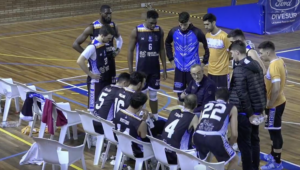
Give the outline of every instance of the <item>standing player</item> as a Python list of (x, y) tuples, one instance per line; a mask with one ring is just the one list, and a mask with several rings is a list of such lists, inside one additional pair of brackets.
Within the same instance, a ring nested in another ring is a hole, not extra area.
[(147, 17), (144, 23), (139, 25), (133, 29), (131, 34), (129, 47), (128, 54), (128, 66), (130, 73), (133, 71), (133, 55), (135, 47), (136, 49), (136, 71), (143, 72), (147, 75), (145, 87), (143, 88), (143, 92), (147, 92), (149, 88), (149, 101), (151, 110), (154, 115), (158, 118), (158, 110), (157, 91), (160, 87), (160, 67), (159, 56), (163, 66), (163, 77), (164, 81), (167, 77), (166, 66), (166, 61), (164, 45), (164, 33), (161, 27), (157, 26), (157, 20), (159, 16), (157, 12), (153, 10), (149, 10), (147, 13)]
[[(165, 125), (164, 129), (162, 133), (162, 140), (169, 144), (173, 147), (183, 150), (193, 149), (191, 145), (190, 139), (191, 139), (193, 133), (192, 132), (196, 129), (198, 122), (198, 118), (193, 112), (197, 105), (197, 96), (193, 94), (188, 94), (184, 99), (184, 109), (182, 110), (178, 109), (172, 110)], [(175, 152), (170, 151), (166, 151), (166, 154), (168, 161), (169, 164), (177, 164), (177, 156)]]
[[(242, 30), (238, 29), (234, 29), (236, 30), (232, 30), (227, 36), (228, 37), (230, 42), (235, 42), (233, 41), (239, 40), (243, 41), (246, 45), (247, 56), (248, 56), (255, 60), (259, 63), (263, 70), (263, 74), (265, 75), (266, 74), (266, 70), (265, 66), (263, 62), (259, 57), (258, 54), (255, 49), (255, 45), (249, 40), (246, 40), (245, 36)], [(236, 65), (236, 63), (233, 59), (233, 67), (237, 66)]]
[[(175, 70), (174, 85), (174, 90), (178, 95), (178, 99), (179, 103), (183, 102), (180, 96), (183, 91), (187, 86), (193, 79), (190, 73), (191, 66), (195, 64), (200, 64), (199, 53), (199, 43), (200, 41), (203, 45), (205, 52), (202, 65), (207, 64), (207, 60), (209, 55), (209, 50), (207, 45), (207, 41), (202, 31), (198, 28), (193, 25), (189, 20), (190, 14), (186, 12), (179, 13), (179, 26), (174, 27), (170, 30), (165, 42), (166, 49), (168, 58), (172, 65)], [(174, 40), (174, 54), (173, 56), (172, 43)]]
[[(92, 40), (96, 37), (98, 36), (100, 28), (105, 24), (109, 25), (114, 29), (115, 33), (114, 39), (116, 40), (116, 50), (114, 50), (114, 42), (112, 38), (106, 45), (106, 49), (110, 70), (110, 75), (111, 73), (109, 85), (110, 83), (115, 84), (116, 69), (114, 56), (115, 58), (119, 53), (121, 49), (123, 42), (121, 35), (119, 34), (117, 25), (112, 21), (111, 22), (112, 15), (112, 11), (109, 5), (102, 5), (100, 10), (100, 14), (101, 18), (97, 20), (92, 23), (85, 29), (81, 35), (77, 37), (77, 38), (73, 44), (73, 48), (80, 53), (81, 53), (85, 50), (81, 47), (81, 45), (90, 35), (90, 39)], [(90, 81), (90, 77), (88, 77), (88, 81)]]
[[(210, 152), (215, 156), (218, 162), (222, 162), (223, 160), (226, 164), (229, 162), (228, 170), (233, 170), (237, 168), (238, 161), (238, 157), (232, 147), (236, 141), (238, 136), (237, 108), (231, 104), (228, 104), (229, 94), (227, 88), (219, 88), (216, 93), (216, 101), (212, 101), (206, 104), (199, 120), (199, 124), (197, 128), (193, 138), (196, 149), (199, 154), (201, 160), (205, 160)], [(229, 142), (226, 136), (226, 132), (230, 123), (231, 136)]]
[[(99, 95), (102, 89), (106, 86), (111, 84), (111, 81), (106, 81), (111, 78), (111, 75), (109, 71), (110, 69), (108, 62), (108, 59), (106, 54), (106, 50), (105, 43), (110, 42), (113, 37), (114, 34), (114, 30), (108, 25), (104, 25), (99, 29), (99, 34), (92, 42), (82, 53), (79, 57), (77, 61), (78, 64), (81, 68), (88, 76), (89, 78), (87, 84), (88, 88), (89, 104), (90, 111), (94, 111), (94, 105), (95, 97)], [(85, 62), (87, 59), (90, 66), (89, 68), (87, 67)]]
[(281, 132), (281, 127), (282, 115), (285, 109), (286, 99), (283, 91), (286, 83), (287, 77), (287, 72), (285, 64), (283, 60), (277, 56), (276, 56), (274, 43), (270, 41), (266, 41), (261, 43), (258, 47), (259, 51), (260, 51), (262, 60), (266, 61), (270, 63), (269, 67), (265, 76), (265, 80), (267, 92), (267, 104), (265, 112), (268, 117), (265, 124), (265, 129), (268, 129), (272, 143), (271, 149), (271, 153), (264, 158), (267, 159), (268, 163), (267, 165), (261, 167), (262, 170), (269, 170), (274, 169), (278, 170), (283, 168), (281, 161), (281, 155), (283, 143), (283, 140)]
[[(124, 87), (126, 87), (129, 85), (130, 79), (130, 74), (126, 73), (121, 73), (118, 77), (116, 84), (117, 85), (109, 85), (103, 88), (103, 89), (98, 97), (96, 101), (95, 110), (94, 114), (106, 120), (107, 120), (111, 121), (114, 117), (114, 100), (117, 93), (120, 90)], [(101, 134), (104, 134), (103, 129), (101, 124), (94, 122), (94, 125), (95, 131)]]
[(205, 59), (205, 57), (203, 63), (209, 63), (208, 68), (208, 77), (213, 80), (218, 88), (221, 87), (229, 87), (230, 76), (229, 75), (229, 67), (230, 55), (228, 51), (227, 52), (228, 47), (229, 49), (230, 43), (227, 37), (227, 33), (220, 29), (216, 26), (216, 19), (215, 15), (209, 13), (205, 15), (204, 14), (203, 21), (205, 28), (208, 32), (206, 35), (207, 42), (209, 49), (210, 53), (209, 58)]

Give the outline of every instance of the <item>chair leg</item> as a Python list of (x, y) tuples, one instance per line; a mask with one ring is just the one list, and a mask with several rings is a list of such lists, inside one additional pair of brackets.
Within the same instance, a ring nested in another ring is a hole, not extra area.
[(42, 170), (45, 170), (46, 162), (43, 162)]
[(69, 127), (67, 128), (67, 132), (68, 140), (72, 139), (71, 138), (71, 136)]
[(69, 127), (67, 126), (62, 126), (61, 128), (59, 140), (59, 143), (63, 144), (66, 136), (67, 131)]
[(82, 166), (83, 170), (86, 170), (86, 165), (85, 161), (84, 152), (81, 159), (82, 163)]
[(89, 139), (90, 137), (90, 136), (87, 132), (85, 135), (85, 139), (87, 143), (88, 147), (88, 149), (90, 149), (92, 144), (91, 142), (93, 142)]
[(78, 138), (77, 125), (73, 125), (75, 126), (72, 126), (73, 138), (75, 140), (79, 139)]
[(119, 169), (122, 159), (123, 155), (120, 149), (118, 148), (120, 147), (117, 147), (117, 151), (115, 161), (114, 170), (119, 170), (120, 168)]
[(61, 165), (60, 166), (61, 170), (68, 170), (68, 164), (63, 164)]
[(2, 104), (2, 94), (0, 94), (0, 113), (2, 113), (1, 102)]
[(16, 97), (15, 99), (14, 97), (15, 103), (16, 112), (20, 112), (19, 99), (19, 97)]
[(102, 150), (102, 148), (104, 140), (104, 135), (99, 135), (101, 136), (97, 136), (96, 150), (95, 151), (94, 165), (98, 165), (100, 157)]
[(169, 170), (177, 170), (178, 168), (174, 166), (170, 167), (169, 166)]
[(158, 162), (156, 168), (156, 170), (159, 170), (161, 164), (159, 163), (161, 162)]
[(135, 166), (135, 170), (142, 170), (143, 164), (144, 161), (141, 159), (136, 159)]
[(109, 153), (110, 145), (111, 147), (111, 142), (108, 142), (108, 145), (107, 145), (105, 153), (102, 159), (102, 162), (101, 169), (103, 169), (105, 165), (105, 163), (107, 159)]
[(6, 122), (7, 120), (8, 115), (10, 108), (11, 102), (11, 98), (7, 98), (6, 96), (5, 106), (3, 116), (3, 122)]
[(52, 170), (55, 170), (55, 165), (52, 165)]
[(38, 114), (34, 114), (33, 118), (33, 122), (32, 122), (30, 130), (29, 137), (32, 137), (32, 135), (35, 123), (36, 123), (37, 115)]
[[(46, 128), (46, 124), (41, 121), (40, 129), (39, 134), (39, 138), (43, 138), (45, 131)], [(34, 123), (33, 126), (34, 128)]]

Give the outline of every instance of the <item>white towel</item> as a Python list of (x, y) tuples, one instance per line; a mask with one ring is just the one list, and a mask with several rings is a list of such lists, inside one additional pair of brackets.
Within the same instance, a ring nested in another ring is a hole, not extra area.
[(42, 165), (43, 164), (43, 160), (39, 153), (38, 145), (35, 143), (37, 142), (35, 142), (28, 151), (22, 158), (23, 159), (21, 159), (19, 164), (22, 165), (29, 164), (33, 164)]

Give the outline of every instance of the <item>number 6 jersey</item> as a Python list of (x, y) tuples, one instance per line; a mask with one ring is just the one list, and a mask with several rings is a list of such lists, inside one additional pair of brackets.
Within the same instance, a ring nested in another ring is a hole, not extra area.
[(233, 105), (231, 104), (229, 104), (222, 100), (218, 100), (216, 101), (211, 101), (207, 103), (204, 107), (204, 108), (200, 122), (197, 128), (197, 130), (208, 132), (217, 132), (221, 134), (225, 134), (227, 130), (228, 125), (230, 120), (230, 113), (232, 109)]
[(174, 109), (176, 110), (172, 110), (166, 123), (162, 134), (162, 140), (174, 147), (180, 149), (184, 150), (191, 149), (189, 146), (192, 133), (189, 133), (189, 127), (193, 119), (196, 115), (190, 112), (179, 110), (181, 109)]

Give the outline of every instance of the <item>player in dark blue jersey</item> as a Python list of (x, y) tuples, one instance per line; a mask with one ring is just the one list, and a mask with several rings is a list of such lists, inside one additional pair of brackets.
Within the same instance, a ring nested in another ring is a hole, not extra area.
[[(184, 109), (182, 110), (178, 109), (172, 110), (165, 125), (164, 129), (161, 136), (162, 136), (162, 140), (174, 147), (183, 150), (193, 149), (192, 146), (191, 139), (193, 132), (196, 128), (198, 124), (198, 117), (193, 112), (197, 105), (197, 96), (193, 94), (188, 94), (184, 99), (183, 106), (184, 104)], [(166, 151), (167, 158), (169, 164), (177, 164), (177, 156), (175, 152), (170, 151)]]
[[(81, 35), (79, 35), (73, 44), (73, 48), (80, 53), (81, 53), (85, 50), (81, 46), (81, 45), (89, 36), (91, 41), (92, 40), (96, 37), (97, 37), (99, 33), (99, 29), (105, 24), (108, 25), (113, 28), (116, 34), (115, 35), (107, 44), (106, 46), (106, 50), (108, 58), (108, 62), (110, 69), (110, 79), (106, 81), (110, 82), (107, 84), (115, 84), (116, 69), (115, 64), (115, 60), (114, 58), (119, 54), (122, 47), (123, 41), (121, 36), (119, 33), (118, 28), (115, 22), (112, 21), (112, 10), (110, 6), (106, 5), (102, 5), (100, 9), (100, 19), (97, 20), (92, 23), (85, 29)], [(116, 41), (116, 49), (114, 46), (114, 38)]]
[(159, 16), (157, 12), (153, 10), (149, 10), (147, 13), (147, 17), (145, 23), (141, 24), (134, 28), (131, 34), (129, 47), (128, 54), (128, 67), (130, 72), (133, 72), (133, 57), (135, 47), (136, 49), (136, 71), (144, 72), (147, 76), (145, 85), (142, 92), (147, 92), (149, 89), (149, 98), (151, 110), (153, 114), (157, 117), (158, 110), (157, 91), (160, 87), (160, 63), (159, 59), (160, 57), (163, 67), (163, 77), (164, 81), (167, 77), (166, 66), (166, 58), (164, 44), (164, 33), (160, 26), (157, 26), (157, 20)]
[[(94, 114), (104, 119), (111, 121), (114, 117), (114, 100), (116, 95), (123, 87), (127, 87), (129, 85), (130, 79), (130, 74), (128, 73), (121, 73), (118, 78), (116, 85), (109, 85), (105, 87), (104, 88), (101, 92), (99, 96), (97, 97)], [(103, 129), (101, 124), (94, 122), (94, 125), (95, 131), (101, 134), (103, 134)]]
[[(199, 124), (193, 137), (193, 141), (200, 158), (200, 159), (205, 160), (211, 152), (216, 158), (219, 163), (223, 161), (227, 164), (229, 162), (228, 170), (232, 170), (237, 169), (238, 158), (235, 152), (232, 147), (236, 141), (238, 136), (237, 127), (238, 124), (237, 119), (237, 108), (231, 104), (228, 104), (229, 94), (227, 88), (219, 88), (216, 93), (216, 101), (211, 101), (207, 103), (204, 107), (199, 120)], [(229, 141), (228, 141), (226, 133), (229, 124), (230, 124), (231, 136)]]

